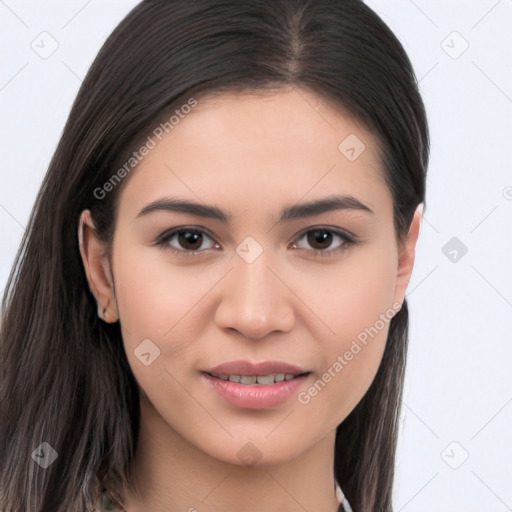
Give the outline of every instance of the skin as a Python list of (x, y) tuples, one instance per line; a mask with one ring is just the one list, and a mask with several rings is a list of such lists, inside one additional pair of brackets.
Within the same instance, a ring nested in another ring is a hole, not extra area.
[[(405, 245), (397, 246), (393, 223), (392, 197), (384, 181), (375, 137), (354, 121), (312, 93), (302, 90), (282, 89), (266, 95), (230, 94), (201, 102), (147, 155), (122, 186), (111, 261), (107, 260), (88, 211), (83, 211), (80, 224), (81, 254), (91, 290), (106, 309), (105, 322), (121, 322), (126, 355), (141, 389), (141, 432), (134, 465), (142, 496), (125, 496), (128, 512), (198, 511), (337, 511), (332, 470), (336, 429), (366, 393), (380, 364), (390, 323), (386, 324), (307, 405), (299, 402), (296, 393), (281, 405), (261, 411), (233, 407), (203, 384), (199, 371), (236, 359), (286, 361), (312, 371), (300, 392), (310, 388), (362, 332), (397, 302), (402, 304), (411, 274), (422, 215), (416, 211)], [(334, 193), (354, 196), (374, 212), (345, 209), (275, 224), (283, 207), (327, 197)], [(150, 202), (172, 196), (223, 208), (233, 217), (229, 223), (185, 213), (161, 211), (138, 217), (139, 212)], [(199, 248), (201, 255), (176, 254), (154, 244), (161, 234), (180, 225), (208, 231), (201, 242), (191, 247), (174, 236), (166, 245), (185, 251)], [(332, 241), (313, 245), (304, 234), (316, 226), (353, 233), (361, 243), (346, 246), (334, 231)], [(349, 161), (337, 148), (349, 134), (355, 134), (367, 147), (355, 161)], [(236, 247), (250, 235), (264, 250), (250, 265), (236, 253)], [(148, 337), (161, 351), (150, 366), (143, 365), (133, 352)], [(253, 467), (245, 467), (236, 453), (250, 441), (262, 456)], [(331, 251), (332, 256), (317, 256), (319, 249)]]

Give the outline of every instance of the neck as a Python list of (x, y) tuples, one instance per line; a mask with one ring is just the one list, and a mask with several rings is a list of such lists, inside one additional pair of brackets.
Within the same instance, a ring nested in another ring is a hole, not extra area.
[(137, 493), (126, 493), (121, 498), (127, 512), (181, 512), (185, 511), (224, 512), (228, 510), (243, 510), (247, 512), (270, 512), (314, 510), (318, 512), (337, 512), (339, 504), (336, 497), (333, 471), (335, 430), (331, 432), (312, 447), (294, 459), (277, 465), (258, 467), (243, 467), (223, 462), (208, 455), (191, 444), (170, 427), (145, 399), (141, 396), (141, 423), (133, 470)]

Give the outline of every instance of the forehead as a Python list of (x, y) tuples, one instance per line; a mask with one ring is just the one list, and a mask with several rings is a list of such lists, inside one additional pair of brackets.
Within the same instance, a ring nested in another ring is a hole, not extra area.
[(120, 199), (120, 206), (129, 205), (130, 209), (140, 209), (149, 201), (170, 194), (203, 199), (210, 198), (240, 206), (257, 205), (258, 197), (268, 203), (296, 201), (307, 195), (309, 199), (328, 193), (348, 193), (366, 200), (367, 204), (390, 200), (378, 153), (377, 138), (354, 119), (316, 95), (299, 89), (285, 89), (273, 92), (224, 94), (219, 96), (202, 98), (188, 114), (182, 116), (169, 132), (162, 137), (132, 172)]

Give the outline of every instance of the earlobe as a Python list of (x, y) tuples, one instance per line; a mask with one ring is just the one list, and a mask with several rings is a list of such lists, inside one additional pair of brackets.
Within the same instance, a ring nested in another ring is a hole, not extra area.
[(415, 253), (416, 245), (418, 240), (422, 222), (423, 204), (420, 204), (415, 211), (409, 230), (407, 237), (400, 251), (398, 260), (397, 277), (395, 291), (395, 301), (403, 303), (408, 285), (412, 274), (415, 260)]
[(106, 322), (111, 323), (116, 322), (119, 318), (114, 291), (112, 275), (108, 258), (105, 252), (104, 244), (100, 240), (95, 229), (89, 210), (84, 210), (80, 216), (78, 232), (79, 247), (82, 261), (91, 293), (94, 295), (98, 304), (98, 316)]

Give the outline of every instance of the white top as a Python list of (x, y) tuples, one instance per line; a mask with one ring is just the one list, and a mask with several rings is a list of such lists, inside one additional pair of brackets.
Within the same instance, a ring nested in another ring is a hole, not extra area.
[(338, 483), (336, 482), (335, 481), (336, 491), (336, 496), (340, 505), (342, 505), (344, 511), (347, 512), (353, 512), (351, 507), (348, 501), (345, 497)]

